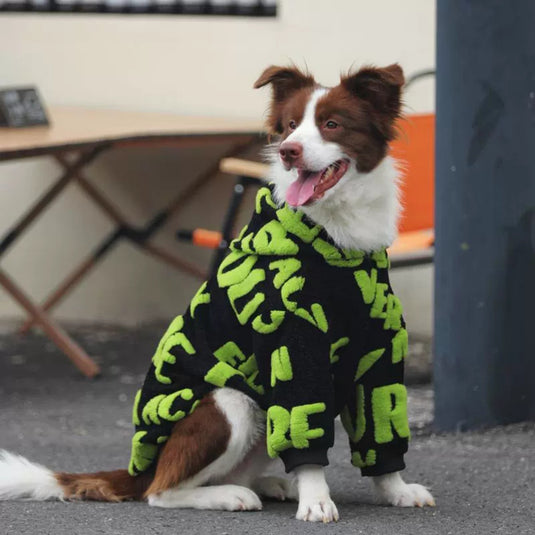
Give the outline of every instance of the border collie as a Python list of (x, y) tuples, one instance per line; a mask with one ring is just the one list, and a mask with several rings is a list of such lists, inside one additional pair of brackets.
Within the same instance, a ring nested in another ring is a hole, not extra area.
[[(407, 352), (407, 338), (400, 305), (388, 282), (388, 260), (385, 250), (395, 238), (400, 207), (396, 164), (388, 154), (388, 144), (395, 136), (404, 79), (402, 69), (396, 64), (383, 68), (367, 67), (341, 77), (339, 85), (331, 88), (318, 85), (312, 76), (294, 67), (267, 67), (253, 87), (271, 86), (272, 100), (266, 126), (276, 141), (266, 149), (270, 162), (269, 185), (260, 189), (251, 222), (233, 243), (217, 274), (201, 287), (184, 315), (176, 317), (158, 347), (144, 385), (136, 397), (134, 413), (135, 432), (130, 469), (86, 474), (57, 473), (6, 451), (0, 452), (0, 499), (89, 499), (105, 501), (147, 500), (150, 506), (229, 510), (260, 510), (262, 497), (298, 500), (297, 520), (333, 522), (340, 518), (324, 476), (328, 448), (333, 444), (335, 418), (339, 413), (349, 437), (352, 463), (371, 479), (380, 502), (403, 507), (434, 505), (434, 499), (424, 486), (405, 483), (400, 474), (409, 436), (402, 362)], [(263, 475), (271, 457), (281, 457), (292, 479)]]

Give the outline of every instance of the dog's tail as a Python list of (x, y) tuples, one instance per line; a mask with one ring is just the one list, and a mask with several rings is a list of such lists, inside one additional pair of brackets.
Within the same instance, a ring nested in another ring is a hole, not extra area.
[(21, 456), (10, 453), (4, 450), (0, 450), (0, 500), (21, 499), (40, 500), (57, 499), (61, 500), (70, 499), (92, 500), (108, 502), (117, 502), (129, 500), (141, 500), (152, 480), (152, 476), (143, 474), (135, 477), (129, 475), (128, 470), (120, 470), (82, 474), (55, 473), (40, 464), (34, 463)]

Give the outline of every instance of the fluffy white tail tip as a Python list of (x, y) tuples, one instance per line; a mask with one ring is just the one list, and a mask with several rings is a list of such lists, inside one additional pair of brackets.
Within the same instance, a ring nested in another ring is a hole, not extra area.
[(0, 500), (21, 499), (37, 500), (58, 499), (63, 499), (64, 494), (52, 471), (41, 465), (32, 462), (21, 456), (13, 454), (4, 450), (0, 450)]

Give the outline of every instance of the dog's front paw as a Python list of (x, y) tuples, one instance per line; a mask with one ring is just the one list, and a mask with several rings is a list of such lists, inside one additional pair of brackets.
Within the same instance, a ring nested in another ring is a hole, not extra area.
[(261, 496), (281, 501), (290, 500), (296, 500), (298, 496), (297, 494), (297, 490), (294, 483), (287, 479), (274, 476), (259, 477), (254, 483), (253, 490)]
[(424, 486), (417, 484), (406, 484), (401, 477), (398, 472), (373, 478), (379, 501), (385, 504), (401, 507), (412, 507), (435, 506), (435, 501), (432, 495)]
[(318, 499), (310, 500), (300, 499), (296, 519), (313, 522), (320, 522), (327, 523), (339, 520), (339, 515), (335, 504), (328, 496), (324, 499)]
[(431, 506), (435, 506), (435, 502), (433, 497), (429, 491), (424, 486), (417, 484), (404, 484), (403, 488), (397, 488), (393, 491), (382, 493), (380, 497), (384, 503), (395, 506), (404, 507), (422, 507), (426, 505)]

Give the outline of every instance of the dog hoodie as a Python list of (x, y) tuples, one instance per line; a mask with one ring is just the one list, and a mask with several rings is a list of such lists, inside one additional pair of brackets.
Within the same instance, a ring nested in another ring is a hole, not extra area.
[(371, 253), (337, 248), (323, 228), (287, 205), (278, 206), (273, 199), (271, 186), (259, 189), (252, 219), (230, 246), (230, 251), (219, 267), (217, 273), (200, 287), (185, 314), (174, 319), (158, 346), (142, 388), (136, 395), (133, 412), (135, 428), (129, 471), (134, 476), (151, 467), (176, 422), (190, 414), (205, 395), (216, 387), (231, 387), (247, 394), (267, 413), (266, 445), (269, 456), (281, 458), (288, 472), (303, 464), (328, 465), (327, 451), (334, 443), (334, 419), (339, 414), (349, 438), (352, 464), (360, 468), (363, 475), (375, 476), (403, 469), (409, 434), (406, 390), (403, 384), (403, 360), (407, 354), (408, 340), (399, 299), (393, 294), (388, 277), (389, 263), (385, 249)]

